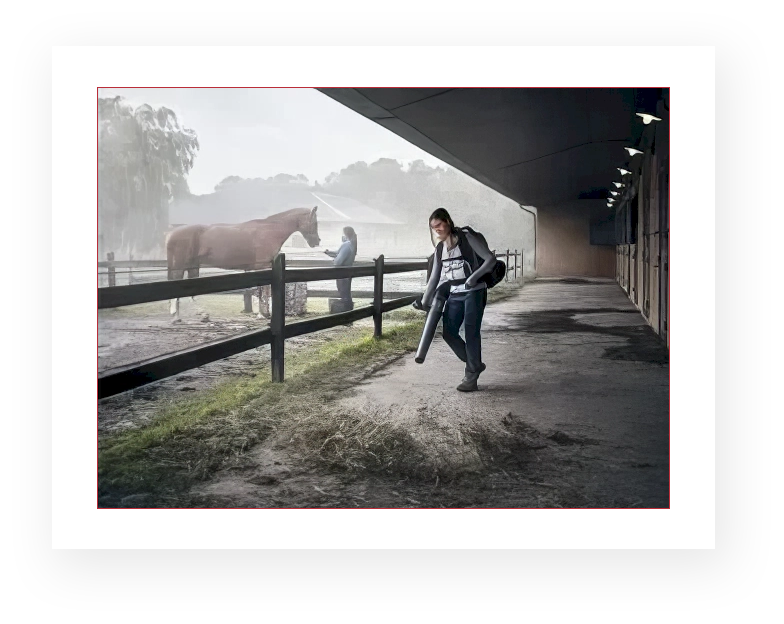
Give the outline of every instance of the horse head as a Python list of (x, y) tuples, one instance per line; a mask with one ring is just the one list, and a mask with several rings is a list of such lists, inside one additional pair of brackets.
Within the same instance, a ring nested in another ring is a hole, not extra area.
[(316, 247), (320, 245), (320, 238), (318, 232), (318, 225), (316, 213), (317, 211), (317, 206), (312, 209), (309, 214), (303, 215), (299, 223), (299, 232), (302, 234), (309, 246)]

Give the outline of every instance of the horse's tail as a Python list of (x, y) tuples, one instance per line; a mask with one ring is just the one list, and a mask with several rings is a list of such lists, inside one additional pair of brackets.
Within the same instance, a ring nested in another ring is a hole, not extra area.
[(184, 229), (178, 229), (169, 233), (166, 239), (167, 263), (167, 280), (174, 280), (183, 279), (184, 271), (187, 267), (189, 260), (189, 255), (194, 255), (188, 253), (189, 247), (190, 237)]

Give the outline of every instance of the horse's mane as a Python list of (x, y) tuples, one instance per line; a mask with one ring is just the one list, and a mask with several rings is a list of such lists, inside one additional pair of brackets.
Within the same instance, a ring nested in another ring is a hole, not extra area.
[(254, 222), (277, 222), (282, 221), (294, 215), (300, 216), (309, 213), (313, 209), (309, 208), (295, 208), (283, 212), (271, 215), (265, 218), (252, 220)]
[[(283, 212), (271, 215), (265, 218), (248, 220), (242, 223), (270, 224), (279, 223), (284, 221), (288, 218), (294, 216), (303, 216), (310, 213), (311, 208), (295, 208)], [(212, 223), (207, 225), (203, 224), (183, 225), (177, 226), (166, 234), (167, 242), (170, 236), (176, 232), (180, 235), (186, 231), (191, 231), (195, 228), (205, 229), (210, 227), (221, 226), (235, 227), (243, 224), (241, 223)]]

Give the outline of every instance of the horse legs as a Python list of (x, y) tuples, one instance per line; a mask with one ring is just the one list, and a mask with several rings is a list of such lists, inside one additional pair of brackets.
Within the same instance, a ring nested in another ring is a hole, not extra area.
[[(179, 298), (170, 300), (170, 315), (174, 316), (171, 323), (180, 323), (181, 321), (179, 314)], [(178, 280), (183, 278), (184, 272), (183, 270), (170, 269), (168, 272), (168, 280)]]
[[(195, 296), (190, 297), (196, 309), (197, 314), (200, 314), (201, 318), (200, 317), (201, 322), (209, 322), (210, 318), (207, 312), (202, 310), (199, 305), (196, 301)], [(199, 266), (187, 269), (188, 279), (193, 278), (199, 278)]]
[(172, 323), (180, 323), (181, 319), (179, 315), (179, 298), (175, 298), (177, 299), (170, 300), (170, 315), (173, 316)]

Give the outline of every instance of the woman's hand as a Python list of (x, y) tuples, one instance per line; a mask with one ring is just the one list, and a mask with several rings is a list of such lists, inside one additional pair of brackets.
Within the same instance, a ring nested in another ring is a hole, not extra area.
[(428, 312), (431, 306), (424, 303), (423, 300), (423, 296), (419, 296), (412, 304), (413, 309)]

